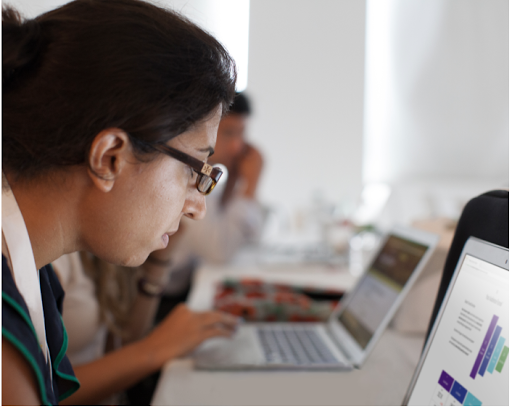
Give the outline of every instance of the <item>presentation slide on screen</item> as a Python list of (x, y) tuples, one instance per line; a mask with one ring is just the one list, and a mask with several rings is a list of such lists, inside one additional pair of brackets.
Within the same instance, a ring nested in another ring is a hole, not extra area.
[(412, 394), (409, 405), (434, 405), (438, 406), (451, 405), (477, 406), (484, 405), (508, 405), (509, 375), (509, 304), (508, 300), (509, 272), (472, 256), (466, 255), (454, 287)]

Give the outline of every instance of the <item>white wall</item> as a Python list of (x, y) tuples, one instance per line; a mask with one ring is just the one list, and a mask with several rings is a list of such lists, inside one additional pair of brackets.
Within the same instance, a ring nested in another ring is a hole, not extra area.
[(508, 187), (509, 164), (508, 81), (509, 67), (508, 0), (367, 0), (367, 42), (365, 111), (364, 182), (388, 182), (392, 187), (392, 194), (387, 206), (377, 220), (382, 225), (410, 222), (415, 219), (441, 216), (457, 219), (467, 200), (489, 190)]
[(508, 184), (508, 49), (508, 0), (368, 0), (367, 77), (365, 123), (364, 181), (398, 182), (422, 180), (488, 180), (491, 185)]
[(249, 62), (248, 92), (253, 99), (255, 111), (250, 132), (251, 140), (263, 149), (266, 161), (260, 192), (262, 201), (279, 204), (291, 208), (309, 202), (315, 191), (321, 191), (327, 200), (357, 199), (361, 187), (364, 65), (365, 1), (358, 0), (252, 0), (250, 11)]

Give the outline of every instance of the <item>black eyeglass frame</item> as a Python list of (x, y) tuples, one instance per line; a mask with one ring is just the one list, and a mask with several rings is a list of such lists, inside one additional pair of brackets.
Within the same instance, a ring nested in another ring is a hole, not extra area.
[[(198, 175), (196, 181), (196, 187), (199, 192), (205, 196), (210, 194), (213, 190), (222, 176), (223, 172), (219, 167), (213, 167), (207, 163), (201, 161), (185, 153), (164, 144), (160, 144), (153, 147), (156, 148), (155, 149), (191, 167)], [(211, 178), (212, 183), (206, 192), (200, 191), (200, 185), (205, 177)]]

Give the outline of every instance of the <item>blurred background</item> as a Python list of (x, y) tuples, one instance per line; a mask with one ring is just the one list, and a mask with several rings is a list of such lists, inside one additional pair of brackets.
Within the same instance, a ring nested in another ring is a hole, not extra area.
[[(326, 234), (310, 228), (313, 224), (349, 222), (361, 226), (371, 225), (385, 228), (395, 223), (408, 224), (416, 220), (439, 218), (456, 220), (465, 202), (475, 195), (496, 188), (509, 188), (508, 76), (509, 70), (508, 0), (161, 0), (154, 3), (178, 10), (215, 35), (232, 52), (239, 69), (238, 91), (245, 91), (252, 101), (254, 109), (247, 138), (264, 154), (265, 165), (257, 196), (268, 210), (267, 224), (262, 238), (268, 242), (287, 234)], [(57, 0), (7, 0), (28, 18), (67, 2)]]

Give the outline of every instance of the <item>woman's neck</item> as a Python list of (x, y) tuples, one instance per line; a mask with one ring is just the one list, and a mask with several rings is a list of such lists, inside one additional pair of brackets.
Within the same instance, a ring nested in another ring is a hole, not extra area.
[(58, 177), (39, 178), (35, 181), (18, 181), (14, 182), (6, 175), (25, 222), (29, 236), (37, 269), (39, 269), (45, 265), (50, 263), (64, 254), (79, 250), (79, 230), (77, 212), (81, 186), (79, 169), (67, 169), (66, 176)]

